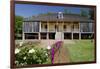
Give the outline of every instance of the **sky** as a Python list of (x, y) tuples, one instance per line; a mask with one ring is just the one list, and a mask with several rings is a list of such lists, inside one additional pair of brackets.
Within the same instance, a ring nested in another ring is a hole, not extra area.
[[(42, 14), (45, 13), (43, 14), (50, 12), (56, 13), (54, 12), (58, 13), (56, 12), (64, 12), (64, 9), (66, 9), (70, 11), (72, 13), (79, 14), (80, 13), (80, 9), (82, 8), (73, 7), (69, 7), (65, 6), (67, 7), (61, 6), (51, 6), (43, 5), (39, 5), (25, 4), (15, 4), (15, 15), (23, 16), (24, 17), (28, 17), (41, 14), (42, 12)], [(83, 9), (88, 9), (86, 8), (85, 8)]]

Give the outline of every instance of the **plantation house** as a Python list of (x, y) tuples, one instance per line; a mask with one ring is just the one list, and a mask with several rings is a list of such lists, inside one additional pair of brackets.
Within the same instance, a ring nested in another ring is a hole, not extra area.
[(45, 39), (43, 40), (50, 39), (63, 39), (61, 40), (70, 39), (90, 39), (91, 35), (92, 37), (94, 33), (93, 27), (94, 21), (89, 19), (89, 18), (82, 16), (81, 16), (78, 14), (67, 14), (60, 12), (56, 13), (48, 14), (45, 15), (45, 14), (34, 16), (28, 18), (24, 18), (23, 25), (23, 40), (28, 39), (36, 39), (40, 40)]

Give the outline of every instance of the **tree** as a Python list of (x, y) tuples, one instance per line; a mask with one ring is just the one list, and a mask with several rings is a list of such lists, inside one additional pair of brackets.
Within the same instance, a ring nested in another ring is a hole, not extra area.
[(54, 13), (52, 12), (48, 12), (46, 13), (42, 13), (38, 15), (50, 15)]
[(93, 20), (94, 20), (94, 10), (92, 9), (90, 9), (89, 12), (90, 17), (89, 18)]
[(88, 17), (88, 13), (86, 9), (81, 9), (81, 11), (80, 15), (83, 16)]
[(68, 9), (64, 9), (64, 13), (68, 13)]
[(69, 10), (65, 8), (64, 11), (64, 13), (68, 14), (72, 14), (71, 10)]
[(23, 17), (21, 16), (15, 16), (15, 37), (17, 38), (21, 38), (22, 33), (22, 29)]

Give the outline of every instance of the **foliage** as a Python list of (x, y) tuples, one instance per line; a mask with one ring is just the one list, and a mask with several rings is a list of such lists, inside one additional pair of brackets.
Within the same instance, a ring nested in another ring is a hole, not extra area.
[(64, 13), (69, 14), (73, 14), (71, 11), (71, 10), (65, 8), (64, 11)]
[(89, 10), (90, 19), (94, 20), (94, 10), (92, 9)]
[(22, 31), (22, 29), (23, 17), (19, 16), (15, 16), (15, 34), (16, 32), (15, 36), (16, 38), (21, 37)]
[(87, 9), (81, 9), (81, 15), (84, 16), (88, 17), (90, 19), (94, 20), (94, 9), (90, 9), (86, 10)]
[(52, 12), (46, 12), (48, 13), (43, 14), (45, 13), (38, 14), (41, 15), (45, 16), (55, 14)]
[(81, 11), (80, 15), (83, 16), (88, 17), (89, 15), (86, 9), (81, 9)]
[(30, 46), (21, 46), (23, 47), (16, 48), (15, 51), (15, 55), (16, 59), (15, 64), (18, 66), (20, 66), (32, 64), (43, 64), (52, 63), (50, 61), (50, 57), (49, 59), (47, 49), (37, 47), (33, 46), (29, 47)]

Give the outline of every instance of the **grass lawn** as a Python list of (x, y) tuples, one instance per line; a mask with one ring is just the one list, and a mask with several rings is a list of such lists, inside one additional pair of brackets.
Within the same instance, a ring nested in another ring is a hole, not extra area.
[(70, 63), (71, 62), (79, 62), (90, 61), (94, 61), (94, 42), (91, 42), (91, 40), (72, 40), (76, 43), (72, 44), (64, 44), (64, 45), (69, 52)]

